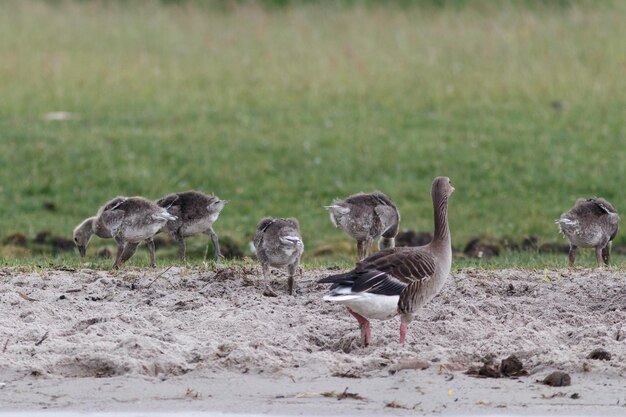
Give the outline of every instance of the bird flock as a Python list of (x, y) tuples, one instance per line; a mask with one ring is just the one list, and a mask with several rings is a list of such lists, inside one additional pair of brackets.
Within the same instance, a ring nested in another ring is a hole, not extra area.
[[(371, 341), (370, 319), (387, 320), (400, 315), (399, 343), (404, 343), (409, 325), (415, 313), (441, 291), (450, 273), (452, 258), (451, 236), (448, 221), (448, 201), (455, 189), (448, 177), (436, 177), (432, 183), (431, 194), (433, 206), (434, 232), (432, 241), (424, 246), (412, 247), (395, 247), (395, 238), (399, 230), (400, 214), (394, 202), (382, 192), (360, 193), (336, 200), (325, 208), (329, 211), (331, 222), (356, 240), (359, 260), (353, 270), (321, 278), (318, 283), (332, 285), (323, 300), (343, 305), (360, 325), (362, 346), (368, 346)], [(215, 260), (222, 258), (217, 235), (212, 227), (228, 201), (196, 191), (187, 191), (168, 195), (154, 202), (142, 197), (115, 197), (99, 208), (95, 216), (85, 219), (73, 230), (73, 239), (81, 256), (85, 257), (88, 244), (93, 235), (106, 239), (113, 238), (118, 246), (113, 268), (118, 268), (134, 255), (139, 244), (145, 242), (150, 254), (151, 266), (156, 267), (154, 236), (161, 232), (168, 233), (179, 245), (179, 258), (184, 261), (186, 254), (185, 238), (200, 234), (207, 234), (213, 243)], [(598, 267), (609, 264), (611, 244), (617, 233), (619, 216), (614, 206), (603, 198), (578, 199), (572, 208), (555, 221), (560, 231), (570, 242), (569, 263), (574, 266), (577, 248), (595, 248)], [(263, 296), (278, 296), (269, 284), (269, 267), (286, 268), (288, 272), (288, 293), (293, 294), (294, 278), (304, 251), (304, 245), (298, 219), (265, 217), (257, 224), (253, 242), (256, 255), (262, 267), (264, 282)], [(379, 251), (370, 256), (370, 247), (377, 240)]]

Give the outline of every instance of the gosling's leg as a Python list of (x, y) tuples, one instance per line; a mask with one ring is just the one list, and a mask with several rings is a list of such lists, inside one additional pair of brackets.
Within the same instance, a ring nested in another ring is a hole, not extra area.
[(297, 262), (292, 264), (288, 265), (288, 275), (289, 273), (288, 282), (288, 294), (293, 295), (294, 280), (294, 276), (296, 271), (297, 266)]
[(172, 236), (177, 243), (179, 244), (179, 248), (178, 252), (180, 260), (184, 262), (186, 259), (186, 246), (185, 241), (180, 231), (176, 231), (176, 232), (172, 234)]
[(576, 254), (577, 246), (570, 244), (569, 255), (568, 254), (570, 268), (571, 267), (573, 267), (576, 259)]
[(156, 268), (155, 248), (155, 244), (153, 238), (150, 238), (145, 241), (147, 249), (148, 249), (150, 257), (151, 267)]
[(357, 240), (357, 249), (358, 259), (361, 260), (365, 257), (364, 254), (364, 241), (362, 240)]
[(128, 242), (125, 246), (121, 256), (120, 262), (120, 266), (122, 264), (131, 258), (135, 253), (139, 244), (138, 242), (136, 243), (132, 243)]
[(608, 267), (609, 265), (612, 242), (609, 241), (602, 251), (602, 258), (604, 262), (604, 264)]
[(365, 241), (363, 258), (361, 259), (368, 257), (370, 252), (371, 246), (373, 242), (373, 238), (371, 237), (367, 237)]
[(599, 246), (595, 248), (596, 257), (598, 268), (602, 268), (603, 262), (603, 248)]
[[(218, 237), (214, 230), (213, 231), (212, 227), (206, 232), (205, 233), (209, 235), (214, 247), (214, 257), (216, 261), (225, 257), (222, 255), (220, 250)], [(207, 245), (207, 250), (205, 254), (205, 259), (208, 258), (208, 247)]]
[(262, 264), (263, 275), (265, 284), (265, 287), (263, 293), (264, 296), (273, 297), (277, 297), (278, 295), (273, 290), (270, 285), (269, 278), (269, 268), (268, 264)]
[(121, 264), (122, 252), (123, 254), (125, 244), (121, 239), (116, 237), (115, 240), (117, 244), (117, 252), (115, 260), (112, 267), (114, 269), (118, 269)]

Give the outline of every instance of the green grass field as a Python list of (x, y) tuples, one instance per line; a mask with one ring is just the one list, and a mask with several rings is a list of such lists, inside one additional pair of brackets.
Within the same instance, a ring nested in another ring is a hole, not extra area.
[[(299, 3), (284, 7), (263, 7), (247, 4), (213, 8), (190, 2), (179, 5), (150, 2), (1, 2), (0, 14), (0, 240), (19, 232), (32, 239), (40, 230), (69, 237), (74, 226), (114, 195), (141, 195), (155, 199), (175, 190), (200, 189), (230, 200), (214, 229), (246, 246), (259, 219), (266, 215), (299, 217), (310, 262), (316, 262), (312, 254), (329, 247), (334, 259), (351, 259), (356, 245), (341, 231), (333, 228), (322, 205), (357, 191), (383, 190), (396, 201), (402, 214), (401, 228), (432, 230), (430, 183), (437, 174), (450, 176), (457, 190), (451, 201), (450, 218), (455, 248), (476, 236), (517, 239), (532, 234), (547, 242), (564, 242), (552, 222), (579, 197), (603, 196), (625, 211), (626, 134), (626, 2), (562, 2), (562, 6), (546, 6), (539, 2), (480, 2), (474, 7), (390, 7)], [(4, 263), (18, 264), (33, 251), (3, 247)], [(68, 111), (76, 117), (66, 121), (45, 121), (45, 113)], [(533, 257), (512, 256), (511, 261), (534, 264)], [(192, 240), (201, 253), (206, 238)], [(620, 233), (615, 243), (626, 244), (626, 234)], [(566, 265), (565, 254), (553, 262)], [(106, 243), (94, 238), (93, 247)]]

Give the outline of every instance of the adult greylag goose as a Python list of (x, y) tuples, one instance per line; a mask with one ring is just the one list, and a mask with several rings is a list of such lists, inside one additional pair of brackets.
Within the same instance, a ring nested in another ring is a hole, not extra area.
[(185, 238), (199, 234), (204, 234), (209, 235), (214, 247), (214, 256), (216, 260), (223, 257), (220, 251), (218, 237), (213, 228), (213, 224), (218, 218), (221, 211), (228, 202), (227, 200), (222, 200), (213, 195), (209, 195), (196, 191), (187, 191), (168, 195), (164, 197), (156, 202), (159, 206), (164, 208), (177, 219), (167, 222), (164, 228), (179, 245), (179, 255), (181, 260), (185, 261), (186, 249)]
[(331, 205), (325, 207), (330, 213), (330, 218), (335, 227), (341, 228), (350, 236), (357, 240), (357, 249), (359, 260), (368, 256), (371, 245), (374, 240), (379, 240), (379, 250), (395, 247), (395, 237), (398, 232), (400, 217), (399, 211), (393, 201), (382, 192), (377, 191), (372, 193), (360, 193), (352, 195), (342, 200), (338, 199)]
[(256, 254), (262, 266), (263, 274), (266, 285), (263, 295), (270, 296), (275, 296), (277, 295), (271, 288), (269, 284), (269, 266), (278, 267), (287, 267), (289, 276), (288, 281), (288, 291), (291, 296), (293, 292), (294, 276), (304, 250), (304, 246), (300, 231), (299, 222), (294, 218), (281, 218), (265, 217), (258, 223), (253, 243), (256, 251)]
[(434, 213), (434, 238), (428, 245), (416, 247), (401, 247), (385, 249), (358, 262), (354, 269), (346, 273), (330, 276), (317, 281), (321, 283), (332, 283), (330, 294), (325, 296), (324, 300), (335, 302), (345, 305), (350, 313), (356, 318), (360, 326), (363, 346), (368, 346), (371, 340), (370, 319), (386, 320), (400, 314), (400, 343), (404, 343), (408, 326), (417, 310), (424, 305), (440, 292), (450, 272), (452, 259), (451, 240), (447, 216), (448, 200), (454, 189), (448, 177), (437, 177), (432, 184), (432, 198)]
[(602, 267), (602, 262), (608, 266), (610, 258), (611, 244), (617, 233), (618, 229), (619, 216), (614, 206), (603, 198), (593, 198), (589, 199), (578, 199), (572, 208), (555, 221), (560, 231), (568, 240), (570, 244), (569, 255), (569, 264), (573, 267), (576, 257), (576, 251), (578, 247), (586, 248), (595, 247), (597, 266)]
[[(167, 222), (177, 218), (164, 209), (153, 202), (141, 197), (117, 197), (106, 204), (99, 209), (95, 222), (100, 224), (108, 230), (118, 245), (118, 252), (112, 268), (117, 268), (133, 256), (139, 243), (146, 240), (153, 243), (151, 239)], [(156, 266), (155, 260), (151, 258), (152, 266)]]
[[(86, 255), (86, 249), (93, 235), (97, 236), (104, 239), (109, 239), (113, 237), (108, 229), (103, 224), (101, 220), (99, 220), (97, 216), (93, 216), (86, 219), (77, 226), (73, 231), (73, 240), (79, 252), (80, 256), (84, 258)], [(156, 267), (155, 256), (155, 246), (152, 238), (148, 238), (145, 242), (150, 254), (151, 265)], [(117, 197), (120, 198), (127, 198), (125, 197)]]

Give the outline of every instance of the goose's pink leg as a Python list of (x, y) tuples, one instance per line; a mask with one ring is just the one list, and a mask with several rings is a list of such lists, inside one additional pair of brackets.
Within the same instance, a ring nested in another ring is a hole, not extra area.
[(406, 323), (401, 322), (400, 329), (400, 344), (404, 344), (405, 339), (408, 328), (408, 324)]
[(347, 307), (348, 312), (355, 317), (359, 324), (361, 332), (362, 343), (365, 348), (370, 344), (371, 338), (371, 331), (369, 322), (366, 318)]

